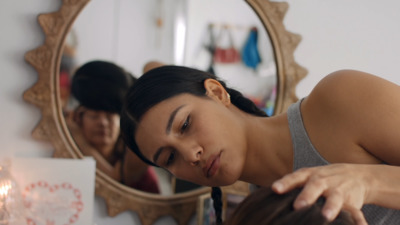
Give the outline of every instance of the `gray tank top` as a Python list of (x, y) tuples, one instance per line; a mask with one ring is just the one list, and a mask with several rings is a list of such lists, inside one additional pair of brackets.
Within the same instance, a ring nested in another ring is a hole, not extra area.
[[(293, 166), (294, 170), (306, 167), (320, 166), (329, 164), (329, 162), (322, 157), (312, 144), (305, 129), (303, 124), (302, 117), (300, 109), (300, 105), (303, 99), (296, 103), (292, 104), (289, 108), (287, 112), (288, 119), (291, 136), (293, 144), (294, 154), (294, 162)], [(390, 209), (385, 208), (374, 205), (365, 205), (362, 210), (367, 221), (369, 225), (400, 225), (400, 210), (396, 210)]]

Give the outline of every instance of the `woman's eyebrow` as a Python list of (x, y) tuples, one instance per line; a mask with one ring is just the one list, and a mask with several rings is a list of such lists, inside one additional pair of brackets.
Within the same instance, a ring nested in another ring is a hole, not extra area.
[[(168, 135), (170, 133), (172, 126), (174, 120), (176, 115), (180, 109), (182, 109), (187, 104), (183, 104), (176, 108), (171, 114), (166, 127), (166, 134)], [(157, 164), (157, 161), (160, 155), (164, 148), (162, 147), (160, 147), (156, 152), (153, 157), (153, 162)]]
[(173, 122), (178, 111), (185, 106), (186, 106), (186, 104), (182, 104), (184, 105), (181, 105), (174, 110), (171, 114), (166, 127), (166, 134), (168, 135), (170, 133)]

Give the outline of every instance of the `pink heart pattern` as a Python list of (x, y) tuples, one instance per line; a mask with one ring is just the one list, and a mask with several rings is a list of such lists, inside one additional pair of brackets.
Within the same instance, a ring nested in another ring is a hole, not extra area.
[(80, 214), (84, 208), (81, 192), (78, 188), (75, 188), (69, 183), (56, 184), (52, 185), (45, 181), (39, 181), (27, 185), (22, 193), (23, 201), (27, 214), (26, 219), (27, 225), (71, 225), (77, 222)]

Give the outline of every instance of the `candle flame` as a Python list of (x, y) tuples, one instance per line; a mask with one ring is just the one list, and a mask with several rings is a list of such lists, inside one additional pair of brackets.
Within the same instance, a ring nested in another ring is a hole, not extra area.
[(11, 186), (11, 181), (5, 181), (4, 183), (0, 184), (0, 197), (7, 197), (8, 194), (10, 189), (11, 189), (12, 185)]

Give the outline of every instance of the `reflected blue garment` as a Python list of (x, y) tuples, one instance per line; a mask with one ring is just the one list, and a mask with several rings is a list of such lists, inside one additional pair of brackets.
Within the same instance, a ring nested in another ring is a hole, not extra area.
[(261, 64), (261, 58), (259, 54), (258, 47), (258, 32), (257, 28), (252, 28), (250, 32), (247, 40), (242, 50), (241, 56), (242, 58), (243, 63), (247, 66), (251, 68), (256, 69), (259, 64), (260, 62)]
[[(289, 124), (289, 126), (293, 144), (294, 158), (293, 171), (305, 167), (309, 167), (326, 165), (331, 164), (323, 158), (315, 148), (312, 144), (306, 131), (303, 124), (302, 117), (300, 109), (300, 105), (302, 100), (301, 100), (296, 103), (291, 105), (288, 110), (287, 113)], [(396, 225), (400, 224), (400, 210), (390, 209), (374, 205), (365, 205), (361, 208), (369, 225)]]

